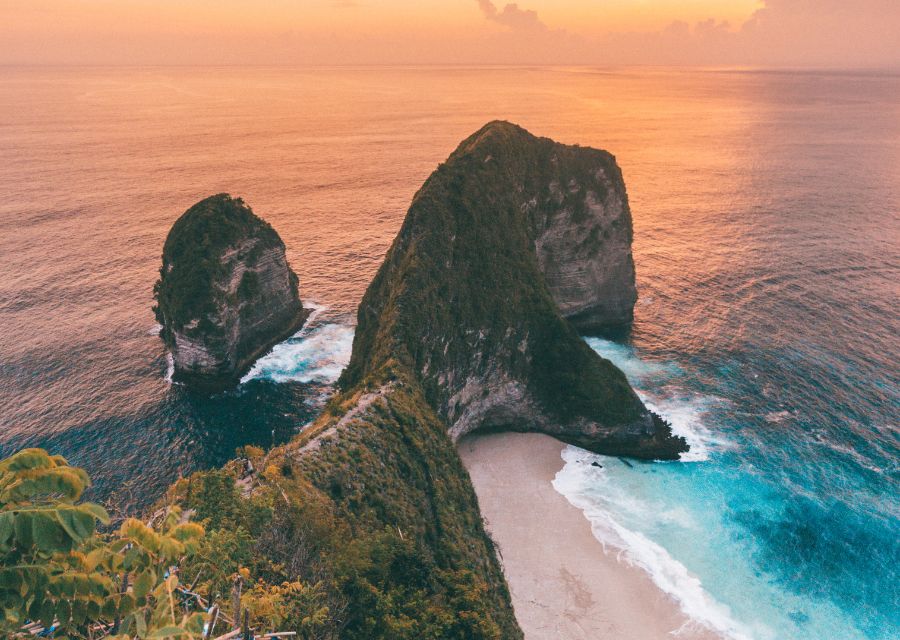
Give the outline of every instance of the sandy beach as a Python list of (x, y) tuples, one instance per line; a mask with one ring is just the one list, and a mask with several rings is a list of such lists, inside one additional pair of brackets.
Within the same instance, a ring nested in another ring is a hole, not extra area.
[(552, 487), (551, 481), (564, 464), (559, 454), (565, 445), (550, 437), (538, 434), (500, 433), (470, 436), (459, 442), (459, 451), (472, 479), (490, 533), (499, 546), (517, 618), (527, 640), (661, 640), (676, 637), (682, 640), (714, 640), (717, 635), (689, 621), (670, 597), (658, 588), (644, 572), (619, 560), (596, 540), (584, 515)]

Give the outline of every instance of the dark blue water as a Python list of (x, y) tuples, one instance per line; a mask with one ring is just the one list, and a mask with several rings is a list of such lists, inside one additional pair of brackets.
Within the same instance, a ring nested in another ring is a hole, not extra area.
[[(900, 418), (900, 284), (900, 77), (887, 75), (607, 69), (21, 70), (0, 70), (0, 371), (0, 455), (24, 446), (43, 446), (88, 469), (97, 482), (95, 495), (133, 509), (153, 499), (179, 473), (223, 462), (243, 443), (267, 445), (289, 438), (315, 414), (347, 355), (354, 309), (399, 226), (413, 193), (456, 143), (491, 118), (509, 118), (544, 136), (612, 150), (622, 165), (634, 213), (639, 299), (633, 331), (616, 341), (588, 338), (593, 347), (622, 366), (644, 397), (690, 438), (695, 448), (684, 463), (627, 466), (611, 459), (599, 470), (574, 448), (556, 486), (591, 517), (598, 537), (622, 547), (695, 617), (736, 638), (894, 638), (900, 636)], [(151, 293), (166, 231), (179, 214), (202, 196), (225, 190), (242, 196), (280, 231), (301, 282), (301, 296), (324, 306), (313, 326), (271, 354), (235, 392), (208, 398), (166, 382), (167, 360), (153, 325)]]

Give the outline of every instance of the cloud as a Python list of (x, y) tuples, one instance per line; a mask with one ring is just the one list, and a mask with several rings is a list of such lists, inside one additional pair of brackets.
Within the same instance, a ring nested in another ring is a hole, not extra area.
[[(193, 15), (178, 3), (157, 3), (171, 8), (170, 13), (160, 13), (148, 3), (109, 3), (109, 12), (94, 13), (84, 8), (102, 1), (71, 3), (60, 0), (0, 0), (0, 64), (420, 64), (699, 65), (732, 65), (765, 67), (858, 68), (900, 68), (900, 0), (760, 0), (760, 9), (741, 25), (716, 21), (676, 22), (657, 30), (612, 30), (599, 18), (561, 29), (546, 16), (530, 9), (538, 0), (478, 0), (461, 2), (468, 19), (484, 28), (453, 25), (439, 11), (418, 13), (415, 20), (400, 19), (383, 5), (400, 5), (400, 0), (378, 3), (367, 0), (324, 0), (303, 4), (334, 8), (325, 22), (309, 24), (285, 9), (284, 21), (227, 22), (228, 11), (212, 7), (240, 3), (236, 0), (209, 3), (209, 19), (201, 27), (191, 27)], [(579, 0), (584, 3), (599, 6), (600, 0)], [(371, 29), (364, 29), (368, 19), (374, 20)], [(171, 27), (183, 23), (184, 30)]]
[(762, 0), (762, 6), (745, 23), (736, 25), (710, 19), (691, 24), (677, 20), (661, 30), (585, 34), (549, 28), (535, 12), (511, 3), (499, 9), (493, 0), (476, 0), (485, 19), (506, 26), (509, 37), (502, 39), (504, 49), (489, 51), (489, 44), (483, 47), (485, 56), (501, 57), (507, 62), (581, 64), (745, 65), (787, 67), (900, 67), (900, 48), (896, 44), (896, 34), (900, 32), (900, 0)]
[(477, 0), (479, 6), (486, 19), (518, 31), (548, 31), (548, 27), (541, 21), (536, 11), (521, 8), (515, 3), (506, 4), (501, 11), (491, 0)]
[(755, 64), (794, 64), (814, 66), (856, 66), (881, 65), (896, 66), (900, 59), (900, 48), (896, 47), (896, 34), (900, 32), (900, 3), (894, 0), (766, 0), (763, 5), (739, 30), (730, 44), (735, 55)]

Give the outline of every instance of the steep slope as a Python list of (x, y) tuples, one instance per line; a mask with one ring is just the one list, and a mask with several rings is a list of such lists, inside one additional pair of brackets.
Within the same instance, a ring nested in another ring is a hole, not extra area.
[(418, 384), (403, 367), (389, 362), (354, 388), (331, 399), (324, 413), (290, 443), (253, 462), (263, 473), (242, 480), (244, 464), (231, 463), (222, 471), (202, 472), (175, 485), (166, 500), (188, 507), (210, 532), (210, 543), (194, 566), (182, 567), (187, 576), (205, 572), (200, 591), (207, 595), (229, 593), (234, 575), (245, 566), (257, 583), (241, 605), (251, 610), (251, 620), (272, 620), (275, 600), (278, 629), (299, 632), (299, 637), (334, 640), (518, 640), (522, 638), (494, 547), (484, 530), (474, 491), (444, 424), (427, 403)]
[[(469, 138), (435, 171), (415, 197), (399, 235), (360, 305), (352, 359), (341, 381), (346, 389), (393, 356), (416, 373), (431, 404), (447, 422), (453, 438), (479, 428), (498, 428), (541, 431), (597, 452), (646, 458), (675, 458), (687, 448), (683, 439), (673, 437), (668, 426), (645, 408), (620, 371), (589, 349), (559, 311), (561, 306), (577, 318), (626, 320), (635, 302), (630, 219), (620, 173), (613, 158), (605, 152), (561, 145), (532, 135), (515, 125), (494, 121)], [(578, 273), (586, 274), (582, 282), (571, 282)]]
[(162, 327), (161, 335), (172, 354), (174, 362), (174, 379), (211, 389), (226, 387), (235, 383), (257, 358), (274, 345), (299, 329), (307, 315), (299, 298), (297, 278), (287, 263), (284, 244), (273, 228), (257, 216), (240, 200), (220, 193), (205, 199), (188, 209), (174, 224), (165, 242), (159, 280), (154, 288), (157, 304), (153, 311)]

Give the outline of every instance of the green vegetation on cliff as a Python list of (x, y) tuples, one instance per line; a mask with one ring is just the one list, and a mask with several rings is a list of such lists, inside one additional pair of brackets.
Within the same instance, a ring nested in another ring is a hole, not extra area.
[[(570, 423), (585, 428), (585, 443), (602, 446), (629, 446), (632, 439), (649, 448), (633, 447), (636, 453), (673, 455), (683, 446), (664, 425), (654, 423), (620, 371), (590, 350), (560, 313), (542, 276), (534, 248), (536, 228), (559, 208), (576, 211), (586, 194), (572, 195), (576, 188), (603, 189), (596, 176), (599, 162), (607, 171), (619, 171), (608, 153), (558, 145), (507, 123), (493, 123), (466, 141), (420, 190), (384, 263), (362, 300), (352, 359), (324, 413), (291, 442), (264, 455), (250, 455), (260, 474), (243, 481), (240, 463), (178, 482), (167, 499), (193, 511), (208, 530), (211, 543), (196, 556), (210, 571), (207, 595), (224, 597), (231, 576), (245, 566), (257, 580), (254, 615), (274, 615), (307, 638), (513, 640), (521, 637), (493, 545), (484, 529), (473, 488), (451, 440), (451, 396), (471, 378), (489, 383), (494, 372), (526, 387), (547, 422)], [(491, 395), (486, 386), (473, 395)], [(510, 428), (535, 428), (528, 422)], [(598, 422), (607, 432), (590, 427)]]
[[(475, 496), (440, 422), (400, 380), (392, 380), (371, 406), (373, 412), (341, 430), (341, 440), (323, 441), (316, 455), (296, 456), (298, 449), (310, 441), (308, 436), (263, 458), (263, 452), (249, 448), (239, 453), (266, 467), (263, 472), (242, 480), (244, 465), (236, 461), (222, 469), (198, 473), (170, 488), (157, 529), (128, 518), (115, 533), (97, 533), (96, 522), (109, 522), (100, 506), (77, 501), (89, 482), (85, 472), (39, 450), (26, 450), (0, 463), (0, 631), (9, 637), (19, 634), (26, 623), (41, 623), (54, 637), (171, 638), (199, 638), (210, 617), (207, 607), (215, 603), (222, 615), (215, 636), (227, 631), (244, 610), (251, 628), (296, 632), (301, 639), (467, 640), (520, 638), (492, 545), (481, 526)], [(332, 428), (337, 418), (326, 413), (309, 434)], [(184, 523), (183, 513), (205, 524)], [(343, 397), (333, 403), (353, 404), (356, 399)]]
[[(483, 526), (474, 491), (450, 435), (483, 427), (543, 430), (583, 446), (627, 455), (675, 457), (685, 446), (664, 423), (649, 414), (620, 371), (591, 351), (561, 314), (541, 271), (535, 246), (540, 231), (557, 216), (586, 217), (585, 202), (605, 188), (599, 176), (619, 171), (609, 153), (556, 144), (508, 123), (491, 123), (466, 141), (427, 181), (415, 198), (397, 238), (360, 305), (352, 359), (325, 411), (292, 441), (267, 453), (249, 449), (223, 469), (201, 472), (175, 483), (164, 499), (166, 509), (189, 514), (206, 529), (180, 557), (180, 568), (204, 602), (215, 602), (234, 617), (243, 608), (257, 626), (295, 632), (304, 640), (519, 640), (521, 636), (495, 549)], [(174, 226), (165, 247), (157, 297), (164, 326), (179, 328), (211, 314), (218, 301), (208, 293), (221, 274), (221, 252), (249, 233), (280, 242), (274, 232), (239, 201), (221, 194), (193, 206)], [(230, 279), (236, 295), (252, 296), (266, 278)], [(598, 238), (585, 233), (584, 244), (599, 243)], [(165, 535), (182, 533), (175, 524)]]
[[(502, 354), (556, 416), (564, 420), (583, 415), (617, 423), (637, 419), (644, 410), (621, 371), (596, 355), (561, 317), (540, 272), (534, 250), (534, 225), (522, 203), (523, 198), (546, 202), (552, 199), (548, 186), (559, 179), (559, 161), (550, 158), (561, 151), (550, 139), (538, 139), (516, 125), (496, 122), (471, 136), (431, 175), (415, 197), (400, 232), (361, 304), (352, 360), (341, 381), (348, 387), (391, 354), (418, 371), (424, 368), (439, 373), (454, 369), (466, 371), (473, 367), (473, 333), (483, 336), (475, 345), (479, 354)], [(615, 166), (608, 154), (590, 149), (588, 154), (574, 154), (567, 165), (571, 178), (585, 182), (598, 160)], [(437, 380), (429, 376), (428, 389), (433, 402), (443, 400)], [(541, 192), (526, 193), (526, 185), (541, 185)], [(526, 339), (528, 356), (514, 347)]]
[(159, 279), (155, 286), (155, 316), (162, 326), (161, 335), (172, 355), (174, 368), (173, 379), (212, 391), (233, 386), (258, 357), (300, 328), (307, 317), (299, 297), (299, 281), (287, 262), (285, 245), (271, 226), (252, 212), (241, 199), (221, 194), (205, 199), (188, 209), (174, 224), (165, 241)]
[[(549, 206), (575, 208), (585, 194), (569, 203), (570, 183), (602, 188), (595, 180), (598, 162), (617, 171), (608, 153), (559, 146), (506, 123), (493, 123), (468, 140), (421, 188), (383, 265), (363, 299), (351, 362), (325, 412), (290, 443), (252, 461), (261, 472), (254, 481), (239, 480), (241, 465), (195, 475), (175, 486), (168, 498), (195, 512), (216, 542), (198, 555), (215, 573), (209, 589), (222, 593), (243, 564), (258, 578), (258, 591), (301, 589), (293, 607), (279, 614), (288, 627), (314, 638), (383, 639), (515, 639), (521, 637), (493, 545), (482, 525), (475, 494), (450, 437), (448, 396), (467, 379), (496, 371), (524, 384), (551, 421), (595, 421), (614, 430), (648, 418), (646, 410), (618, 369), (592, 352), (562, 317), (543, 279), (534, 250), (536, 214), (526, 203), (536, 201), (544, 216)], [(660, 432), (617, 435), (620, 447), (630, 439), (651, 443), (667, 456), (681, 447), (664, 426), (649, 424)], [(609, 434), (600, 434), (594, 444), (608, 446)]]
[(265, 592), (291, 585), (308, 586), (293, 610), (284, 613), (282, 625), (309, 638), (386, 639), (512, 639), (521, 638), (491, 541), (483, 529), (474, 492), (442, 422), (426, 402), (417, 383), (389, 363), (353, 391), (333, 397), (325, 413), (292, 442), (253, 462), (264, 470), (242, 494), (235, 482), (242, 466), (198, 474), (175, 485), (168, 498), (196, 511), (195, 516), (208, 528), (211, 544), (200, 551), (196, 560), (219, 572), (212, 590), (222, 592), (241, 565), (259, 578), (256, 589)]

